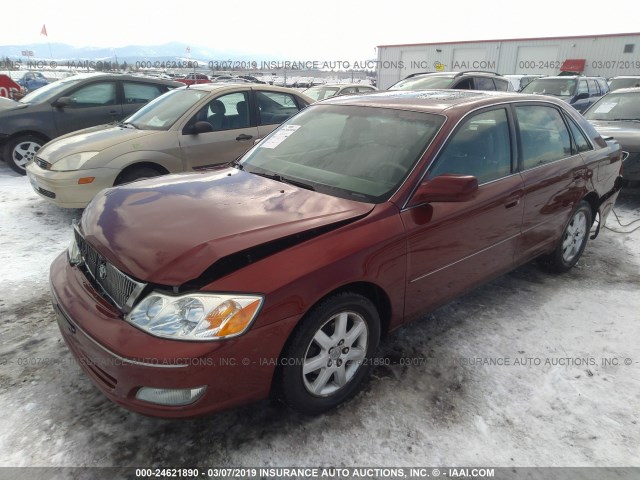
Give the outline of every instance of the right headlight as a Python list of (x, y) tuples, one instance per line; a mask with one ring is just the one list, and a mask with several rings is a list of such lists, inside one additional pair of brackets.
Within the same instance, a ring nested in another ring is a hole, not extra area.
[(263, 297), (255, 295), (198, 293), (175, 297), (153, 292), (138, 304), (126, 317), (127, 321), (152, 335), (163, 338), (198, 341), (207, 340), (215, 340), (239, 336), (247, 330), (258, 313), (263, 302)]
[(82, 152), (69, 155), (54, 163), (52, 163), (51, 170), (58, 171), (72, 171), (80, 169), (84, 164), (100, 152), (96, 151), (92, 151), (88, 152)]

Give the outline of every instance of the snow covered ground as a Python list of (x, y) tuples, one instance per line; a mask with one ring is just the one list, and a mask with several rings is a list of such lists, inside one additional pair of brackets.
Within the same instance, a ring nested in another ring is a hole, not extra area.
[[(202, 419), (183, 421), (160, 420), (133, 414), (109, 402), (74, 364), (60, 336), (49, 301), (48, 270), (50, 262), (66, 247), (71, 234), (69, 225), (82, 211), (57, 209), (34, 195), (25, 177), (18, 176), (0, 161), (0, 453), (0, 466), (432, 466), (640, 466), (640, 230), (625, 235), (605, 229), (588, 247), (577, 267), (561, 277), (545, 274), (531, 263), (453, 302), (387, 338), (379, 353), (392, 364), (378, 367), (362, 393), (341, 408), (316, 418), (301, 417), (274, 403), (264, 402)], [(640, 218), (640, 192), (632, 190), (619, 198), (616, 211), (624, 224)], [(607, 226), (626, 232), (640, 225), (621, 227), (612, 216)]]

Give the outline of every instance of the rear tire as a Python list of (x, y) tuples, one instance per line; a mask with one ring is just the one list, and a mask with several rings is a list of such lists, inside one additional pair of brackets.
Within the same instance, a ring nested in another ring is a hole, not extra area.
[(139, 180), (150, 178), (162, 175), (162, 173), (155, 169), (151, 167), (143, 166), (139, 166), (128, 169), (119, 174), (114, 183), (114, 186), (121, 185), (127, 183), (133, 182)]
[(280, 359), (279, 390), (285, 403), (293, 409), (307, 415), (315, 415), (335, 407), (357, 393), (370, 370), (373, 356), (378, 346), (380, 335), (380, 320), (378, 312), (372, 302), (362, 295), (346, 292), (330, 296), (307, 314), (290, 339)]
[(580, 201), (573, 212), (554, 251), (547, 255), (540, 257), (539, 262), (542, 267), (547, 270), (556, 273), (562, 273), (567, 271), (573, 267), (578, 261), (585, 249), (588, 239), (592, 223), (592, 213), (591, 206), (585, 201)]
[(39, 150), (46, 142), (41, 138), (31, 135), (21, 135), (8, 141), (5, 147), (4, 156), (6, 162), (12, 170), (22, 175), (26, 175), (26, 167), (27, 163), (35, 158), (36, 154)]

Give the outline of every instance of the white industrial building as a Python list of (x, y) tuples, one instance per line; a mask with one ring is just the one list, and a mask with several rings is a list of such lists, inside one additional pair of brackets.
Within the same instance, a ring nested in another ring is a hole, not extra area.
[(622, 75), (640, 75), (640, 33), (603, 35), (513, 39), (396, 45), (388, 45), (378, 46), (377, 68), (378, 74), (377, 82), (378, 88), (385, 89), (412, 73), (421, 72), (477, 70), (496, 72), (502, 74), (534, 74), (557, 75), (562, 71), (607, 77)]

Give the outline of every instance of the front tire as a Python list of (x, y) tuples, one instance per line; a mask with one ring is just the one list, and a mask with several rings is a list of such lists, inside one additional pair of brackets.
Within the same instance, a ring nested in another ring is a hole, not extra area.
[(307, 314), (290, 339), (281, 358), (280, 385), (280, 392), (285, 403), (293, 409), (308, 415), (315, 415), (335, 407), (356, 393), (367, 376), (371, 366), (371, 360), (378, 346), (380, 335), (380, 318), (377, 310), (370, 300), (363, 296), (355, 293), (341, 293), (329, 297)]
[(147, 166), (140, 166), (136, 167), (130, 168), (122, 172), (116, 179), (113, 186), (121, 185), (139, 180), (150, 178), (162, 175), (162, 173), (155, 169)]
[(36, 154), (45, 142), (41, 138), (31, 135), (21, 135), (9, 141), (6, 145), (4, 155), (6, 162), (14, 171), (22, 175), (26, 175), (26, 167), (27, 163), (35, 158)]
[(578, 261), (585, 249), (592, 223), (592, 213), (591, 206), (585, 201), (581, 201), (575, 208), (556, 248), (553, 252), (540, 258), (540, 263), (545, 269), (555, 273), (562, 273), (567, 271), (573, 267)]

